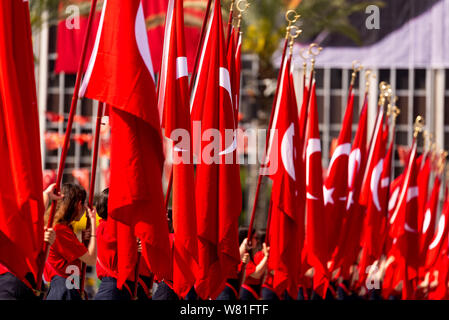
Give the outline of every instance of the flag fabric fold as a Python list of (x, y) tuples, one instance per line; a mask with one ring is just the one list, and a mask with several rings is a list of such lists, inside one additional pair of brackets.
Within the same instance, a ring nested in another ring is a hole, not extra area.
[(311, 95), (308, 118), (308, 126), (306, 138), (306, 237), (307, 255), (308, 263), (315, 269), (313, 284), (313, 289), (324, 299), (329, 285), (329, 276), (327, 266), (328, 260), (326, 226), (326, 218), (324, 209), (322, 168), (321, 157), (321, 146), (319, 129), (318, 124), (318, 113), (316, 101), (316, 83), (313, 83), (311, 90)]
[(273, 287), (278, 296), (282, 296), (286, 289), (291, 297), (297, 297), (297, 279), (301, 248), (303, 247), (304, 229), (304, 210), (301, 205), (300, 198), (300, 181), (303, 177), (301, 167), (302, 163), (300, 145), (298, 114), (295, 91), (291, 79), (291, 55), (286, 59), (281, 72), (281, 80), (277, 98), (274, 105), (274, 115), (271, 130), (272, 135), (276, 131), (280, 143), (274, 144), (274, 138), (270, 139), (271, 143), (268, 147), (269, 163), (277, 162), (277, 170), (270, 177), (273, 181), (271, 200), (272, 205), (271, 209), (270, 238), (270, 247), (269, 270), (274, 270)]
[[(39, 121), (34, 72), (34, 59), (32, 45), (29, 5), (27, 1), (3, 1), (0, 5), (0, 149), (1, 156), (0, 163), (0, 175), (2, 179), (0, 186), (0, 263), (4, 265), (19, 278), (24, 281), (27, 274), (31, 272), (36, 279), (37, 273), (37, 258), (42, 249), (44, 234), (44, 225), (43, 220), (44, 208), (42, 192), (43, 181), (39, 135)], [(31, 278), (27, 277), (27, 284), (33, 285)]]
[[(89, 64), (80, 91), (80, 95), (110, 104), (111, 137), (110, 190), (109, 203), (110, 217), (130, 227), (135, 234), (142, 242), (143, 248), (142, 255), (153, 273), (160, 279), (171, 278), (169, 273), (170, 259), (168, 232), (162, 186), (162, 169), (164, 161), (160, 123), (157, 105), (154, 75), (146, 31), (142, 4), (140, 0), (123, 1), (113, 0), (104, 0), (97, 34)], [(123, 284), (136, 264), (135, 254), (129, 256), (127, 250), (120, 250), (120, 245), (118, 249), (119, 271), (119, 285)], [(135, 243), (126, 243), (126, 247), (134, 247)]]
[[(183, 0), (169, 0), (165, 28), (165, 39), (162, 58), (162, 65), (160, 77), (158, 102), (163, 128), (165, 128), (165, 136), (174, 144), (173, 157), (173, 198), (172, 202), (174, 234), (173, 271), (173, 289), (180, 296), (184, 298), (195, 283), (195, 276), (198, 258), (197, 228), (195, 206), (194, 181), (194, 170), (191, 137), (191, 124), (189, 102), (187, 60), (185, 49), (183, 5)], [(176, 130), (184, 132), (185, 136), (177, 137)]]
[(215, 298), (224, 289), (227, 278), (236, 278), (240, 261), (238, 237), (238, 220), (241, 211), (242, 199), (239, 166), (237, 159), (237, 153), (236, 128), (231, 81), (226, 59), (226, 44), (224, 38), (220, 1), (216, 0), (213, 5), (212, 12), (208, 22), (204, 43), (200, 52), (198, 74), (195, 81), (191, 98), (191, 118), (194, 123), (200, 121), (201, 129), (193, 132), (193, 141), (194, 154), (197, 158), (195, 189), (197, 220), (199, 267), (196, 277), (195, 290), (202, 299)]

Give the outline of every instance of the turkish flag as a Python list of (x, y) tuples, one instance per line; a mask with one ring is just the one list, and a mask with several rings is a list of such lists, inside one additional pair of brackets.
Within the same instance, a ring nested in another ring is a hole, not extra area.
[[(309, 99), (309, 89), (306, 85), (306, 77), (304, 73), (303, 80), (303, 94), (300, 112), (298, 121), (299, 129), (299, 145), (298, 150), (300, 150), (300, 159), (301, 163), (297, 181), (299, 184), (298, 188), (299, 192), (298, 195), (300, 198), (300, 205), (298, 208), (303, 216), (302, 220), (305, 220), (306, 192), (306, 183), (305, 179), (306, 175), (305, 150), (305, 139), (308, 115)], [(298, 231), (298, 240), (300, 244), (300, 262), (298, 270), (298, 286), (305, 286), (308, 279), (305, 278), (305, 274), (310, 267), (307, 261), (307, 252), (305, 244), (305, 226), (303, 226), (301, 230)], [(294, 83), (293, 74), (290, 73), (290, 84), (294, 89)]]
[(416, 162), (417, 154), (416, 138), (412, 145), (411, 153), (407, 170), (404, 177), (404, 181), (400, 192), (397, 206), (390, 220), (398, 219), (397, 224), (393, 224), (389, 231), (393, 239), (397, 237), (397, 244), (400, 254), (404, 261), (404, 270), (403, 299), (408, 299), (412, 297), (413, 293), (413, 283), (417, 275), (416, 273), (419, 266), (419, 252), (418, 215), (418, 198), (419, 190), (417, 185), (418, 167)]
[[(158, 114), (154, 76), (142, 5), (140, 0), (123, 1), (109, 0), (104, 3), (97, 35), (91, 58), (80, 91), (80, 95), (110, 104), (111, 135), (109, 216), (129, 226), (142, 241), (143, 249), (142, 254), (154, 274), (160, 279), (171, 278), (169, 270), (170, 257), (168, 231), (162, 186), (162, 169), (164, 161), (159, 115)], [(134, 255), (128, 256), (126, 251), (118, 249), (119, 267), (119, 285), (123, 284), (136, 263)]]
[[(270, 177), (273, 181), (271, 200), (272, 204), (270, 230), (270, 254), (268, 266), (269, 271), (274, 269), (273, 288), (280, 297), (286, 289), (291, 297), (297, 296), (297, 279), (299, 263), (304, 240), (304, 216), (305, 212), (301, 202), (300, 191), (300, 181), (303, 177), (300, 144), (298, 113), (294, 88), (290, 73), (291, 67), (291, 55), (285, 60), (282, 70), (280, 86), (274, 108), (274, 115), (270, 135), (270, 143), (268, 147), (269, 163), (277, 162), (277, 169)], [(280, 143), (274, 145), (272, 136), (276, 130)]]
[(434, 236), (435, 232), (435, 225), (437, 218), (437, 213), (439, 198), (441, 182), (441, 178), (438, 174), (435, 178), (431, 195), (426, 205), (423, 221), (419, 221), (420, 225), (419, 225), (418, 229), (420, 236), (420, 245), (419, 249), (420, 255), (420, 259), (423, 263), (426, 258), (427, 250)]
[[(43, 245), (44, 231), (43, 217), (44, 209), (42, 190), (43, 179), (39, 135), (40, 137), (38, 110), (36, 93), (29, 7), (28, 2), (20, 1), (2, 1), (0, 5), (0, 157), (0, 174), (2, 181), (0, 185), (0, 262), (23, 281), (26, 274), (32, 272), (35, 279), (37, 274), (37, 258)], [(31, 278), (27, 277), (31, 285)]]
[[(87, 26), (87, 16), (83, 16), (77, 17), (79, 22), (79, 27), (75, 24), (74, 13), (69, 5), (87, 5), (92, 1), (88, 0), (70, 0), (64, 2), (65, 6), (61, 3), (59, 9), (59, 19), (57, 30), (56, 50), (57, 54), (55, 69), (55, 73), (76, 73), (79, 61), (81, 55), (82, 45)], [(156, 73), (160, 71), (164, 37), (164, 17), (165, 17), (169, 0), (142, 0), (143, 9), (150, 48)], [(186, 17), (185, 31), (187, 36), (186, 47), (187, 55), (189, 62), (189, 71), (192, 71), (198, 43), (200, 37), (201, 23), (203, 19), (206, 0), (191, 0), (184, 10)], [(92, 29), (93, 34), (97, 32), (100, 19), (100, 12), (97, 12), (94, 18)], [(93, 36), (88, 43), (87, 52), (90, 56), (94, 45)], [(86, 62), (84, 70), (88, 67)]]
[(359, 283), (363, 283), (367, 275), (367, 267), (381, 256), (383, 249), (384, 240), (386, 236), (387, 226), (387, 207), (392, 154), (394, 142), (392, 140), (389, 148), (387, 154), (385, 154), (386, 144), (388, 137), (388, 125), (384, 131), (379, 130), (376, 139), (372, 161), (375, 165), (369, 182), (370, 186), (370, 193), (363, 229), (362, 248), (363, 248), (361, 260), (359, 264)]
[(308, 118), (308, 126), (306, 138), (306, 234), (307, 258), (310, 265), (314, 267), (315, 271), (313, 284), (315, 290), (321, 297), (325, 297), (329, 283), (327, 265), (328, 255), (327, 250), (326, 219), (323, 198), (323, 185), (321, 155), (321, 146), (319, 129), (318, 124), (318, 114), (316, 100), (316, 83), (314, 83), (311, 90), (311, 95)]
[(337, 246), (333, 254), (332, 270), (336, 270), (341, 265), (342, 271), (341, 275), (348, 280), (349, 272), (349, 267), (354, 264), (359, 254), (360, 248), (360, 240), (362, 233), (362, 228), (364, 217), (364, 211), (358, 202), (363, 177), (365, 170), (366, 157), (367, 131), (368, 101), (366, 96), (361, 110), (359, 123), (354, 140), (348, 162), (348, 188), (346, 206), (346, 216), (344, 219)]
[(446, 189), (445, 199), (442, 212), (438, 221), (437, 228), (433, 237), (430, 243), (427, 247), (427, 251), (425, 265), (426, 269), (430, 269), (437, 261), (441, 253), (447, 250), (448, 243), (449, 221), (449, 207), (448, 192)]
[(341, 229), (342, 223), (346, 213), (347, 195), (349, 183), (345, 183), (348, 179), (348, 162), (351, 149), (352, 127), (353, 113), (354, 95), (351, 94), (348, 101), (341, 129), (338, 140), (337, 146), (332, 154), (323, 188), (326, 217), (328, 252), (330, 256), (335, 248)]
[(239, 165), (237, 161), (237, 141), (231, 83), (226, 58), (226, 46), (224, 38), (222, 17), (220, 7), (220, 1), (216, 0), (208, 22), (205, 39), (199, 59), (198, 75), (194, 84), (191, 102), (191, 118), (194, 123), (200, 121), (201, 126), (199, 130), (193, 130), (194, 150), (198, 160), (196, 171), (195, 189), (197, 216), (197, 229), (199, 241), (199, 268), (197, 276), (196, 291), (201, 298), (215, 298), (224, 289), (226, 278), (237, 278), (238, 266), (240, 262), (238, 235), (238, 221), (241, 210), (242, 200)]
[[(174, 159), (173, 170), (173, 198), (172, 203), (174, 232), (175, 234), (173, 258), (173, 289), (180, 296), (185, 297), (195, 282), (195, 272), (197, 267), (198, 253), (196, 215), (195, 209), (194, 172), (191, 136), (191, 124), (189, 102), (190, 97), (188, 79), (187, 60), (184, 39), (184, 25), (183, 0), (169, 0), (166, 19), (165, 40), (162, 59), (162, 66), (160, 77), (158, 102), (160, 115), (162, 115), (162, 125), (165, 129), (165, 136), (173, 141), (174, 145), (173, 155)], [(177, 136), (175, 130), (183, 130), (186, 136)]]
[(421, 229), (423, 224), (426, 207), (427, 202), (428, 204), (429, 181), (432, 170), (431, 169), (431, 156), (430, 151), (418, 157), (417, 162), (419, 168), (418, 179), (418, 187), (419, 191), (418, 202), (418, 213), (419, 229)]
[(360, 196), (359, 200), (360, 204), (366, 207), (368, 204), (369, 198), (371, 193), (370, 188), (371, 177), (374, 167), (378, 164), (373, 160), (374, 154), (374, 149), (376, 145), (378, 138), (383, 136), (378, 132), (383, 130), (383, 125), (384, 112), (383, 108), (379, 108), (375, 126), (373, 134), (369, 148), (369, 152), (367, 157), (366, 168), (362, 184)]

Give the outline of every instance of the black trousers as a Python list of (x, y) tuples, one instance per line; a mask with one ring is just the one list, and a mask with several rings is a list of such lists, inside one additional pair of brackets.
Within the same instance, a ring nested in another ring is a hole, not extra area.
[(7, 273), (0, 275), (0, 300), (25, 300), (32, 301), (39, 300), (39, 297), (36, 296), (31, 289), (27, 286), (19, 279), (11, 273), (7, 272)]
[(122, 288), (121, 290), (117, 288), (117, 279), (110, 277), (104, 277), (102, 280), (97, 293), (95, 296), (94, 300), (131, 300), (131, 294), (126, 288)]
[(46, 300), (73, 300), (78, 301), (82, 299), (79, 289), (68, 289), (66, 285), (66, 281), (67, 279), (60, 276), (54, 276), (51, 281), (49, 290), (47, 295)]
[(275, 292), (266, 287), (262, 287), (261, 294), (261, 299), (264, 300), (275, 301), (279, 300), (279, 298)]
[(216, 299), (217, 300), (226, 300), (231, 301), (238, 300), (236, 293), (239, 286), (239, 280), (237, 279), (229, 279), (227, 280), (227, 284), (226, 286)]
[(155, 292), (153, 295), (152, 300), (179, 300), (179, 299), (176, 293), (163, 281), (159, 282), (159, 283)]
[[(254, 295), (251, 291), (243, 287), (241, 287), (239, 295), (240, 295), (240, 300), (247, 301), (257, 301), (258, 299), (258, 297)], [(259, 294), (260, 292), (260, 285), (250, 285), (251, 289), (255, 290), (253, 291)]]

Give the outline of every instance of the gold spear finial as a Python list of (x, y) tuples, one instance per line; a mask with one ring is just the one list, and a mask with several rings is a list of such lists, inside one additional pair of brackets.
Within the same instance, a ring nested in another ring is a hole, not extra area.
[[(236, 5), (237, 10), (239, 13), (237, 17), (237, 28), (240, 28), (242, 19), (242, 15), (250, 6), (251, 5), (249, 1), (247, 0), (240, 0), (236, 3), (235, 7)], [(241, 7), (241, 5), (244, 5), (244, 7)]]
[(306, 76), (307, 72), (307, 61), (309, 57), (307, 56), (306, 58), (304, 55), (306, 49), (305, 48), (301, 48), (299, 52), (300, 57), (303, 59), (303, 71)]
[[(316, 59), (315, 58), (319, 55), (323, 48), (321, 47), (316, 43), (311, 43), (313, 44), (310, 44), (308, 51), (309, 56), (311, 56), (311, 69), (312, 73), (314, 71)], [(314, 53), (314, 49), (316, 50)]]
[(359, 71), (363, 70), (363, 67), (360, 62), (361, 61), (355, 60), (352, 63), (352, 69), (353, 71), (351, 77), (351, 83), (350, 81), (351, 86), (354, 86), (355, 81), (357, 73), (357, 72), (361, 72)]
[(285, 19), (287, 20), (288, 24), (287, 28), (286, 33), (285, 39), (288, 40), (290, 32), (290, 29), (294, 23), (296, 23), (300, 16), (301, 15), (297, 14), (295, 10), (288, 10), (285, 15)]
[[(290, 38), (289, 46), (290, 54), (290, 56), (293, 52), (293, 49), (294, 41), (302, 32), (303, 31), (296, 26), (294, 25), (292, 26), (291, 26), (289, 34)], [(293, 33), (291, 32), (294, 31)]]
[(414, 138), (417, 138), (419, 133), (421, 133), (423, 131), (424, 127), (424, 118), (421, 116), (417, 116), (417, 117), (414, 124)]
[(369, 91), (370, 83), (371, 78), (375, 78), (375, 75), (373, 74), (371, 69), (367, 69), (365, 72), (365, 93), (367, 93)]
[(378, 105), (381, 107), (384, 107), (386, 99), (391, 93), (391, 88), (389, 84), (383, 81), (379, 84), (379, 89), (380, 89)]
[(399, 116), (401, 111), (400, 110), (397, 106), (393, 106), (392, 114), (393, 116), (393, 120), (395, 124), (396, 122), (396, 120), (398, 116)]
[(440, 150), (440, 156), (438, 160), (437, 167), (438, 173), (441, 175), (444, 170), (445, 165), (447, 156), (448, 156), (448, 152), (444, 150)]

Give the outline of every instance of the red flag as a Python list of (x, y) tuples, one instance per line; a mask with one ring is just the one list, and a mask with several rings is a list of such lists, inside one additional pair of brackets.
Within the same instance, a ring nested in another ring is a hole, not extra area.
[[(314, 283), (314, 289), (321, 297), (325, 296), (329, 284), (328, 279), (324, 279), (328, 273), (327, 268), (327, 248), (326, 225), (323, 198), (323, 189), (320, 136), (318, 125), (318, 114), (316, 102), (316, 83), (314, 83), (311, 90), (311, 97), (308, 118), (308, 128), (306, 138), (306, 190), (307, 194), (306, 207), (306, 240), (308, 259), (309, 264), (315, 268)], [(320, 274), (321, 280), (316, 276)]]
[[(158, 103), (160, 115), (162, 115), (162, 125), (165, 129), (165, 136), (173, 141), (175, 145), (174, 150), (173, 179), (173, 199), (172, 203), (174, 232), (175, 236), (173, 258), (173, 290), (183, 298), (195, 283), (195, 274), (198, 255), (197, 232), (195, 206), (193, 157), (191, 139), (191, 127), (189, 101), (187, 60), (184, 41), (184, 27), (183, 4), (182, 0), (169, 0), (166, 22), (165, 37), (160, 78)], [(172, 136), (177, 129), (187, 133), (184, 137)]]
[[(59, 15), (64, 18), (59, 20), (57, 28), (57, 35), (56, 46), (57, 55), (55, 67), (55, 73), (76, 73), (81, 54), (82, 44), (87, 25), (87, 16), (79, 16), (79, 27), (71, 26), (72, 21), (65, 18), (64, 11), (67, 9), (61, 4), (59, 9), (61, 14)], [(168, 3), (168, 0), (142, 0), (146, 24), (146, 28), (155, 70), (157, 73), (160, 69), (164, 37), (163, 19), (165, 16)], [(204, 15), (204, 9), (196, 8), (192, 5), (184, 9), (187, 21), (185, 28), (187, 38), (186, 47), (187, 55), (189, 62), (189, 71), (192, 71), (197, 46), (200, 36), (201, 22)], [(100, 18), (99, 12), (97, 12), (92, 28), (93, 33), (97, 32)], [(70, 0), (68, 4), (88, 3), (91, 0)], [(93, 37), (88, 45), (87, 52), (90, 56), (94, 44)], [(204, 4), (208, 0), (191, 0), (190, 3)], [(72, 13), (69, 9), (67, 13)], [(86, 63), (85, 68), (88, 68)]]
[(39, 135), (39, 122), (34, 73), (34, 60), (32, 46), (29, 6), (28, 2), (20, 1), (2, 1), (0, 5), (0, 152), (0, 174), (2, 181), (0, 185), (0, 262), (23, 281), (26, 274), (31, 271), (36, 279), (37, 269), (36, 259), (42, 247), (44, 237), (42, 184), (43, 182)]
[[(298, 188), (298, 195), (300, 198), (300, 205), (297, 207), (300, 213), (301, 219), (305, 220), (306, 198), (306, 183), (305, 179), (306, 175), (305, 151), (305, 140), (309, 102), (309, 88), (305, 85), (306, 77), (304, 73), (303, 80), (303, 93), (301, 109), (299, 113), (298, 123), (299, 127), (299, 145), (298, 149), (300, 153), (300, 169), (297, 180), (299, 185)], [(298, 224), (299, 229), (297, 237), (299, 242), (300, 254), (298, 254), (300, 261), (298, 272), (298, 285), (302, 286), (306, 285), (306, 281), (305, 274), (310, 267), (307, 262), (307, 251), (305, 245), (305, 225)], [(294, 89), (294, 83), (293, 74), (290, 72), (290, 84)], [(296, 95), (295, 100), (296, 102)]]
[(430, 243), (427, 248), (425, 267), (428, 269), (435, 265), (442, 251), (446, 250), (448, 240), (449, 224), (449, 203), (447, 191), (446, 191), (445, 199), (442, 212), (439, 219), (436, 231)]
[(412, 146), (409, 162), (399, 197), (397, 206), (389, 222), (398, 219), (397, 224), (393, 224), (390, 233), (393, 238), (397, 238), (397, 243), (400, 254), (404, 261), (404, 266), (403, 299), (408, 299), (412, 297), (413, 293), (413, 283), (416, 278), (416, 273), (419, 266), (419, 256), (418, 252), (419, 248), (418, 221), (418, 197), (419, 191), (417, 185), (417, 181), (418, 169), (416, 161), (417, 155), (416, 139), (414, 139)]
[(365, 281), (367, 274), (367, 267), (372, 264), (375, 260), (379, 259), (382, 253), (384, 241), (386, 234), (387, 204), (388, 200), (389, 182), (391, 167), (391, 159), (393, 147), (393, 140), (391, 143), (386, 156), (385, 154), (386, 140), (388, 137), (388, 130), (383, 132), (379, 130), (376, 139), (372, 161), (375, 165), (369, 182), (370, 188), (370, 194), (364, 222), (362, 244), (363, 250), (361, 260), (359, 264), (359, 283), (361, 284)]
[(421, 228), (424, 220), (425, 211), (426, 209), (426, 205), (428, 201), (428, 196), (429, 182), (431, 171), (431, 153), (429, 152), (423, 155), (422, 155), (417, 159), (417, 163), (419, 168), (418, 179), (418, 187), (419, 191), (418, 202), (418, 220)]
[[(111, 217), (129, 226), (141, 240), (143, 245), (143, 256), (151, 269), (159, 279), (170, 278), (169, 263), (170, 258), (168, 232), (162, 187), (162, 169), (164, 161), (159, 117), (157, 107), (155, 83), (141, 0), (122, 1), (109, 0), (104, 2), (100, 23), (93, 51), (79, 95), (105, 102), (111, 106), (111, 165), (109, 207)], [(125, 244), (119, 241), (118, 257), (119, 261), (119, 285), (123, 284), (136, 263), (134, 254), (130, 258), (125, 250), (120, 250), (120, 246)]]
[(447, 284), (449, 280), (449, 256), (446, 248), (446, 252), (442, 252), (435, 266), (434, 270), (438, 271), (438, 284), (436, 289), (429, 292), (428, 297), (429, 300), (449, 300), (449, 292)]
[(238, 265), (240, 261), (238, 238), (238, 220), (241, 210), (242, 197), (241, 192), (239, 166), (237, 162), (236, 144), (236, 126), (232, 101), (232, 92), (229, 73), (226, 60), (226, 47), (224, 39), (222, 17), (220, 7), (220, 1), (216, 0), (208, 24), (199, 62), (198, 75), (195, 82), (191, 101), (191, 117), (194, 122), (201, 121), (201, 129), (193, 132), (195, 154), (201, 151), (196, 171), (196, 189), (197, 229), (199, 241), (199, 270), (197, 276), (196, 291), (201, 298), (215, 297), (224, 289), (226, 278), (237, 278)]
[(376, 145), (377, 139), (383, 136), (378, 132), (382, 130), (384, 111), (382, 107), (379, 109), (373, 134), (371, 145), (369, 147), (370, 149), (367, 157), (366, 168), (363, 179), (359, 201), (361, 205), (366, 206), (368, 205), (370, 194), (370, 185), (371, 177), (374, 167), (378, 164), (373, 161), (374, 152), (374, 148)]
[[(269, 159), (270, 163), (277, 162), (277, 170), (270, 176), (273, 181), (271, 200), (272, 205), (270, 229), (270, 247), (269, 270), (274, 270), (273, 288), (280, 297), (287, 288), (290, 296), (297, 297), (297, 285), (298, 265), (300, 261), (300, 250), (303, 246), (304, 220), (304, 209), (301, 209), (301, 203), (299, 194), (300, 180), (303, 176), (301, 172), (301, 157), (298, 115), (298, 111), (296, 103), (296, 98), (290, 75), (291, 63), (291, 55), (285, 61), (282, 71), (280, 87), (275, 105), (274, 114), (270, 135), (268, 150)], [(280, 144), (274, 144), (272, 140), (276, 129)]]
[(364, 213), (358, 201), (365, 168), (366, 159), (367, 131), (368, 101), (366, 96), (361, 112), (359, 123), (348, 162), (348, 189), (346, 207), (346, 216), (343, 222), (342, 230), (338, 241), (338, 245), (333, 255), (333, 262), (332, 269), (336, 270), (341, 264), (343, 273), (342, 277), (349, 276), (349, 268), (356, 260), (359, 254), (361, 232), (363, 223)]
[(430, 199), (427, 203), (425, 210), (423, 221), (419, 221), (420, 225), (419, 224), (418, 229), (420, 236), (420, 245), (419, 249), (420, 255), (420, 260), (424, 262), (426, 258), (427, 249), (429, 246), (435, 233), (435, 224), (437, 216), (437, 212), (439, 199), (440, 189), (441, 184), (439, 175), (435, 179), (433, 188)]
[(327, 177), (324, 182), (323, 191), (327, 230), (328, 252), (330, 256), (334, 250), (341, 230), (342, 222), (345, 216), (347, 199), (348, 184), (344, 183), (348, 180), (348, 162), (351, 149), (352, 126), (354, 94), (351, 94), (349, 98), (336, 149), (333, 153), (328, 168)]

